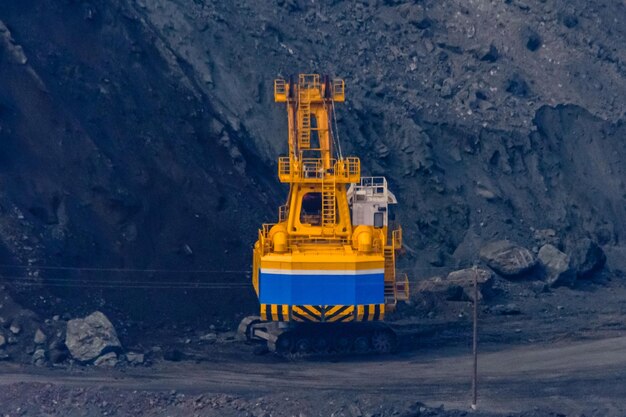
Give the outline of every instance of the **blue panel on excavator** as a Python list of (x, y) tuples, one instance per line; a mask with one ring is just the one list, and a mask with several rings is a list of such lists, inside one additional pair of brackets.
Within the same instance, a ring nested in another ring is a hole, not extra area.
[(366, 273), (355, 273), (349, 270), (347, 274), (336, 273), (332, 274), (316, 274), (315, 271), (310, 271), (306, 274), (296, 274), (268, 272), (261, 271), (259, 285), (259, 301), (263, 304), (312, 305), (355, 305), (378, 304), (384, 303), (384, 272)]

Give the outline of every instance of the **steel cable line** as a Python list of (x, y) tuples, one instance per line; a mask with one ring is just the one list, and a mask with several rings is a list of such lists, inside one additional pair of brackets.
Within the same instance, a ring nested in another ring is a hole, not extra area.
[(248, 285), (248, 283), (228, 282), (217, 282), (195, 281), (168, 281), (152, 280), (148, 281), (111, 279), (100, 278), (60, 277), (45, 277), (23, 276), (0, 275), (0, 279), (15, 280), (29, 280), (31, 281), (39, 279), (43, 281), (58, 282), (87, 282), (120, 283), (147, 284), (156, 283), (177, 285), (180, 284), (208, 284), (231, 285)]
[(4, 281), (8, 283), (46, 285), (64, 285), (68, 286), (85, 284), (94, 285), (134, 285), (157, 286), (165, 286), (178, 287), (183, 286), (198, 287), (241, 288), (248, 287), (250, 284), (242, 282), (192, 282), (188, 281), (182, 282), (165, 282), (155, 281), (151, 282), (143, 281), (108, 281), (84, 279), (51, 279), (35, 280), (30, 277), (12, 277)]
[(236, 290), (241, 291), (241, 289), (249, 287), (209, 286), (195, 286), (191, 285), (181, 286), (140, 285), (106, 285), (100, 284), (78, 283), (69, 284), (67, 283), (47, 283), (25, 282), (14, 282), (13, 285), (24, 287), (26, 286), (31, 287), (41, 287), (80, 288), (114, 289), (125, 289), (164, 290), (185, 289), (194, 290)]
[[(335, 127), (336, 139), (338, 150), (340, 160), (344, 158), (343, 157), (341, 145), (339, 137), (339, 133), (336, 115), (335, 108), (334, 100), (335, 99), (331, 100), (332, 108), (332, 113)], [(332, 122), (331, 124), (331, 131), (332, 129)], [(335, 140), (335, 138), (333, 135), (333, 140)]]
[(61, 287), (72, 287), (79, 288), (83, 287), (90, 288), (130, 288), (153, 289), (234, 289), (238, 290), (250, 287), (249, 283), (205, 283), (183, 282), (179, 283), (165, 282), (113, 282), (81, 280), (58, 280), (50, 282), (46, 280), (40, 281), (35, 281), (29, 277), (12, 277), (8, 279), (0, 279), (0, 282), (9, 283), (19, 286)]
[(251, 270), (187, 270), (165, 269), (151, 269), (129, 268), (121, 268), (85, 267), (61, 266), (24, 265), (5, 264), (0, 264), (0, 268), (13, 269), (29, 269), (52, 270), (62, 270), (85, 271), (115, 272), (152, 273), (204, 273), (211, 274), (223, 273), (227, 274), (244, 273), (249, 273)]

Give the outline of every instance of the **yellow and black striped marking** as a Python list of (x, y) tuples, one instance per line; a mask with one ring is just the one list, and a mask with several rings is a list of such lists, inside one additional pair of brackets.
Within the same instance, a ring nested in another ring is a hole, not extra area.
[(361, 305), (357, 306), (357, 321), (380, 321), (384, 319), (384, 313), (385, 311), (384, 304), (371, 304), (369, 305)]
[(324, 306), (300, 305), (302, 306), (292, 306), (291, 311), (291, 317), (294, 321), (305, 322), (322, 322), (323, 318)]
[(385, 304), (357, 305), (359, 306), (343, 305), (328, 306), (300, 305), (295, 306), (270, 304), (261, 304), (261, 320), (288, 322), (292, 320), (298, 322), (340, 322), (363, 321), (379, 321), (384, 320)]
[(262, 320), (275, 321), (289, 321), (289, 305), (265, 304), (261, 304), (261, 313), (260, 315)]
[(354, 320), (354, 316), (355, 306), (329, 306), (325, 313), (325, 318), (324, 316), (326, 322), (348, 322)]

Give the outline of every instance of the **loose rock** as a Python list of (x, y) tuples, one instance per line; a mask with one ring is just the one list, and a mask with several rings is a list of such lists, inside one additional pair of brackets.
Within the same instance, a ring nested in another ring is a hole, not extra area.
[(129, 364), (134, 365), (140, 365), (144, 363), (145, 359), (145, 357), (143, 353), (128, 352), (126, 355), (126, 358)]
[(541, 247), (538, 254), (538, 259), (544, 269), (546, 276), (546, 282), (553, 287), (564, 285), (570, 285), (575, 281), (576, 275), (570, 264), (570, 257), (553, 246), (548, 244)]
[(90, 361), (96, 358), (102, 354), (112, 350), (120, 350), (121, 346), (115, 330), (112, 324), (103, 313), (97, 311), (82, 319), (75, 319), (68, 321), (65, 344), (73, 357), (80, 361)]
[(490, 295), (493, 285), (493, 272), (480, 268), (473, 269), (472, 267), (460, 270), (454, 271), (447, 275), (447, 280), (449, 283), (453, 283), (462, 287), (468, 299), (473, 300), (473, 289), (475, 274), (478, 287), (478, 300), (488, 297)]
[[(451, 272), (447, 277), (436, 276), (421, 282), (416, 290), (421, 293), (428, 292), (441, 296), (448, 301), (464, 301), (473, 300), (473, 292), (474, 270), (471, 268)], [(492, 287), (493, 281), (493, 272), (482, 269), (477, 269), (478, 299), (480, 300), (488, 296)]]
[(96, 366), (103, 367), (112, 367), (116, 366), (118, 362), (117, 355), (115, 352), (110, 352), (101, 356), (94, 361), (94, 365)]
[(15, 335), (18, 335), (21, 331), (21, 327), (19, 323), (15, 322), (13, 322), (10, 326), (9, 330)]
[(519, 276), (533, 268), (536, 264), (536, 260), (529, 250), (520, 246), (513, 242), (506, 240), (492, 242), (484, 246), (480, 251), (480, 258), (491, 268), (499, 274), (508, 277), (512, 277)]
[(37, 329), (35, 333), (34, 339), (34, 343), (39, 345), (45, 343), (47, 339), (47, 337), (43, 332), (41, 329)]
[(46, 352), (45, 350), (40, 348), (40, 349), (35, 350), (32, 357), (32, 361), (35, 365), (40, 366), (44, 365), (46, 360)]

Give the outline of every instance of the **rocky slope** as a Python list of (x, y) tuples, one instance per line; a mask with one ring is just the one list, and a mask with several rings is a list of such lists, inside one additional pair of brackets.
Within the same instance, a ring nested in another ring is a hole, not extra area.
[[(408, 1), (388, 0), (311, 2), (298, 0), (216, 2), (199, 0), (112, 0), (0, 3), (0, 256), (3, 276), (30, 290), (30, 281), (76, 279), (122, 282), (246, 281), (250, 247), (260, 223), (274, 220), (274, 212), (287, 191), (275, 179), (275, 159), (286, 148), (285, 109), (272, 103), (272, 79), (300, 72), (323, 72), (346, 78), (348, 103), (338, 109), (341, 140), (346, 153), (361, 157), (367, 174), (387, 175), (399, 200), (398, 220), (403, 224), (409, 254), (404, 265), (417, 278), (430, 274), (428, 269), (473, 263), (484, 241), (508, 237), (532, 248), (537, 235), (550, 228), (559, 248), (566, 250), (584, 236), (618, 250), (626, 232), (624, 169), (626, 88), (624, 3), (603, 1)], [(211, 292), (136, 288), (122, 291), (48, 286), (62, 299), (87, 311), (109, 302), (127, 314), (147, 319), (174, 312), (188, 318), (243, 311), (254, 303), (249, 288)], [(88, 271), (6, 267), (13, 264), (148, 269), (152, 272)], [(196, 273), (206, 271), (238, 271), (232, 274)]]

